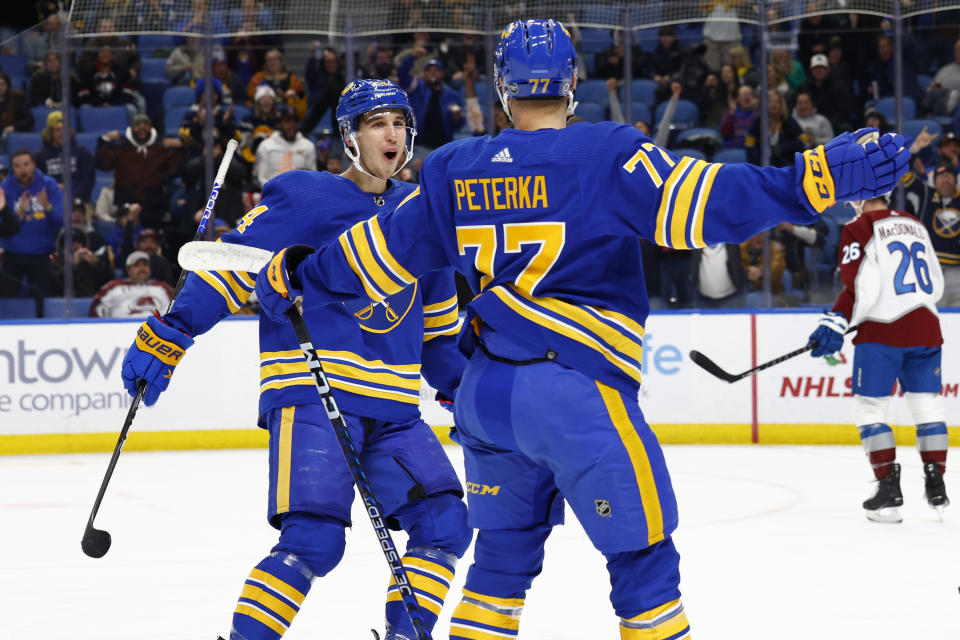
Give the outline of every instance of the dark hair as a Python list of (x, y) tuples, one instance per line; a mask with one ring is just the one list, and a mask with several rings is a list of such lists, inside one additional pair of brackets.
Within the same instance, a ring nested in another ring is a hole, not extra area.
[(11, 164), (15, 158), (24, 155), (29, 156), (31, 160), (35, 163), (35, 160), (31, 152), (27, 149), (21, 147), (14, 151), (10, 156)]
[(12, 91), (13, 89), (12, 83), (10, 78), (8, 74), (4, 72), (0, 71), (0, 79), (3, 79), (7, 85), (8, 91)]

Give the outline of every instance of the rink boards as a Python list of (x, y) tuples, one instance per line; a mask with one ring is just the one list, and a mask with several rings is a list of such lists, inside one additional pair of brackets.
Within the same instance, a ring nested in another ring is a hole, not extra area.
[[(730, 373), (739, 373), (802, 346), (816, 323), (816, 313), (685, 313), (659, 312), (648, 319), (643, 355), (643, 383), (639, 401), (648, 421), (665, 443), (733, 443), (852, 444), (859, 441), (851, 423), (850, 376), (854, 347), (848, 340), (838, 357), (814, 360), (807, 353), (731, 385), (712, 377), (689, 360), (690, 349), (701, 351)], [(119, 380), (123, 356), (134, 336), (138, 321), (79, 320), (72, 322), (0, 322), (0, 454), (112, 451), (130, 401)], [(132, 450), (265, 447), (265, 433), (256, 427), (259, 366), (257, 322), (249, 317), (225, 321), (197, 340), (177, 369), (169, 388), (154, 407), (140, 406), (125, 447)], [(949, 338), (960, 334), (960, 311), (941, 314), (945, 343), (943, 353), (943, 393), (952, 442), (960, 442), (960, 347)], [(422, 414), (444, 439), (451, 415), (432, 400), (434, 392), (424, 384), (421, 394)], [(913, 427), (904, 401), (893, 398), (890, 416), (899, 444), (913, 443)]]

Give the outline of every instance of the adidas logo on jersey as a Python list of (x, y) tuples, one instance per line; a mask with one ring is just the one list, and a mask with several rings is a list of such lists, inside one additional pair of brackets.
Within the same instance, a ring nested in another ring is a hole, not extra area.
[(505, 147), (493, 156), (491, 159), (492, 162), (497, 162), (512, 163), (513, 159), (510, 153), (509, 148)]

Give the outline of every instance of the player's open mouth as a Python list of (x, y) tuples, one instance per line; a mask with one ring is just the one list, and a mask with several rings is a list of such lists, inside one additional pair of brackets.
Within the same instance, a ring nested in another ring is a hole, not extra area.
[(393, 160), (398, 156), (397, 151), (389, 150), (384, 152), (384, 156), (389, 160)]

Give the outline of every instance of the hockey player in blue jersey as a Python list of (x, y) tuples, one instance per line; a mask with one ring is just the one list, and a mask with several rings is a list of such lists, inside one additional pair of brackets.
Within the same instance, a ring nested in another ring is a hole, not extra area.
[(434, 268), (453, 265), (466, 275), (478, 295), (470, 304), (459, 344), (470, 357), (454, 401), (459, 438), (464, 449), (470, 522), (479, 531), (461, 602), (452, 615), (451, 639), (492, 640), (517, 636), (526, 591), (542, 568), (544, 543), (554, 525), (562, 522), (564, 498), (606, 561), (612, 587), (610, 596), (624, 640), (675, 640), (690, 635), (679, 592), (679, 557), (670, 535), (677, 527), (677, 505), (661, 449), (638, 404), (644, 325), (648, 312), (638, 236), (678, 250), (740, 241), (783, 220), (807, 225), (836, 200), (859, 199), (891, 189), (909, 161), (900, 136), (889, 134), (867, 143), (874, 131), (849, 132), (797, 157), (794, 168), (760, 168), (745, 164), (713, 164), (670, 154), (632, 127), (611, 123), (565, 125), (574, 108), (576, 55), (565, 27), (550, 19), (511, 23), (504, 31), (495, 53), (496, 82), (504, 109), (515, 126), (494, 137), (477, 137), (448, 144), (425, 158), (417, 192), (394, 211), (371, 217), (315, 253), (296, 247), (279, 252), (258, 275), (256, 287), (264, 312), (280, 319), (298, 294), (318, 302), (363, 297), (380, 301)]
[[(433, 272), (373, 304), (367, 300), (325, 305), (306, 300), (302, 311), (369, 479), (392, 528), (402, 528), (410, 535), (403, 561), (427, 625), (433, 628), (459, 559), (471, 541), (461, 485), (432, 430), (419, 417), (420, 366), (432, 385), (452, 397), (465, 362), (456, 345), (458, 311), (452, 269)], [(289, 321), (260, 317), (260, 426), (269, 430), (269, 523), (280, 530), (279, 542), (251, 572), (244, 585), (233, 618), (230, 640), (277, 640), (290, 625), (314, 579), (331, 571), (342, 558), (354, 492), (352, 479)], [(388, 81), (356, 80), (343, 91), (336, 113), (346, 150), (353, 164), (343, 175), (299, 170), (285, 173), (266, 183), (261, 200), (222, 241), (276, 250), (295, 242), (321, 246), (378, 209), (394, 209), (413, 192), (414, 186), (391, 179), (412, 157), (415, 126), (405, 92)], [(167, 385), (177, 362), (196, 337), (242, 306), (255, 288), (252, 274), (233, 272), (200, 272), (190, 275), (171, 312), (145, 321), (123, 363), (124, 384), (132, 395), (140, 379), (147, 383), (144, 401), (151, 406)], [(387, 639), (416, 638), (396, 588), (390, 587), (386, 605)]]

